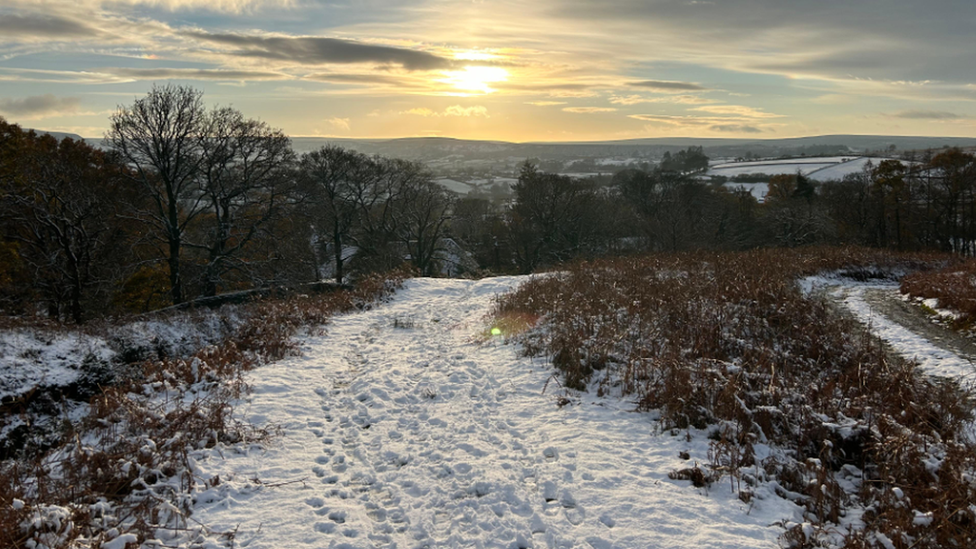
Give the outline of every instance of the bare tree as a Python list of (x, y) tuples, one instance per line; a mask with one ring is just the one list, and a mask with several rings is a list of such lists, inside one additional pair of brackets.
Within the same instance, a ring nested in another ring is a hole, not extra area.
[(412, 180), (410, 185), (404, 187), (396, 212), (399, 238), (409, 252), (411, 263), (425, 276), (432, 276), (437, 273), (438, 260), (445, 250), (444, 241), (448, 221), (455, 197), (445, 189), (425, 176)]
[(240, 112), (231, 108), (214, 109), (208, 116), (201, 145), (202, 153), (200, 194), (206, 198), (205, 234), (204, 243), (187, 245), (205, 250), (207, 256), (204, 277), (204, 295), (212, 296), (216, 294), (223, 275), (236, 261), (243, 250), (287, 204), (294, 188), (293, 181), (287, 171), (294, 159), (289, 140), (281, 131), (272, 129), (265, 123), (245, 118)]
[(354, 232), (361, 224), (361, 203), (371, 204), (375, 202), (375, 189), (379, 174), (375, 161), (363, 154), (330, 145), (303, 155), (300, 162), (299, 173), (300, 182), (307, 196), (312, 215), (312, 222), (318, 237), (328, 243), (325, 247), (334, 260), (334, 276), (340, 285), (345, 277), (345, 250), (356, 241)]
[(353, 239), (358, 249), (356, 261), (360, 268), (367, 271), (382, 271), (396, 266), (404, 261), (406, 251), (402, 245), (401, 232), (406, 221), (402, 215), (402, 203), (408, 190), (429, 177), (423, 165), (400, 159), (388, 159), (376, 157), (370, 160), (369, 177), (357, 177), (356, 204), (359, 211), (358, 226)]
[(120, 106), (110, 119), (111, 126), (105, 138), (106, 142), (131, 169), (128, 173), (131, 180), (142, 188), (150, 198), (151, 207), (138, 207), (131, 215), (153, 227), (155, 240), (164, 246), (168, 265), (172, 300), (175, 305), (184, 301), (184, 283), (181, 272), (181, 258), (187, 226), (205, 209), (206, 197), (200, 191), (198, 183), (204, 157), (203, 150), (206, 116), (202, 100), (202, 92), (189, 87), (167, 85), (162, 87), (154, 86), (147, 96), (137, 100), (129, 107)]

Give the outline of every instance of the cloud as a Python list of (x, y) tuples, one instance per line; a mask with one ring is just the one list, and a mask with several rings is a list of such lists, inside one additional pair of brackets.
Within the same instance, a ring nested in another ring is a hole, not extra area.
[(580, 114), (592, 114), (597, 113), (614, 112), (618, 110), (616, 108), (608, 107), (567, 107), (562, 109), (565, 112)]
[(699, 126), (716, 124), (716, 118), (710, 117), (680, 116), (674, 115), (631, 114), (627, 117), (641, 121), (671, 125), (680, 126)]
[(640, 60), (638, 47), (644, 51), (643, 62), (677, 61), (687, 66), (700, 65), (741, 72), (764, 72), (782, 75), (849, 81), (864, 80), (916, 81), (929, 80), (964, 84), (976, 70), (976, 61), (969, 48), (961, 47), (971, 35), (975, 7), (971, 0), (863, 0), (855, 3), (848, 0), (754, 0), (708, 4), (678, 0), (616, 0), (612, 3), (595, 0), (566, 0), (548, 4), (541, 16), (561, 20), (581, 28), (607, 28), (630, 40), (636, 50), (630, 55)]
[(375, 84), (405, 87), (418, 87), (417, 85), (406, 81), (404, 79), (388, 75), (362, 74), (324, 73), (305, 75), (304, 79), (341, 84)]
[(111, 0), (116, 4), (126, 4), (134, 6), (147, 6), (171, 11), (204, 10), (213, 12), (230, 13), (238, 14), (252, 12), (262, 9), (271, 8), (287, 8), (295, 6), (295, 2), (291, 0)]
[(635, 114), (627, 117), (637, 120), (648, 122), (652, 125), (677, 128), (685, 130), (701, 131), (706, 130), (723, 133), (760, 133), (773, 128), (775, 124), (754, 124), (751, 119), (735, 117), (694, 116), (690, 115), (669, 115)]
[(455, 106), (450, 106), (445, 110), (443, 115), (445, 116), (480, 117), (478, 116), (489, 117), (487, 110), (484, 106), (462, 107), (459, 105), (453, 105)]
[(631, 105), (646, 103), (666, 103), (689, 104), (706, 104), (717, 103), (717, 100), (705, 98), (693, 95), (675, 95), (650, 98), (638, 95), (629, 95), (625, 96), (613, 96), (609, 99), (612, 104)]
[(689, 110), (705, 112), (712, 114), (723, 114), (734, 115), (749, 118), (779, 118), (785, 116), (772, 113), (767, 113), (760, 109), (738, 105), (711, 105), (707, 106), (696, 107)]
[(400, 114), (404, 114), (428, 117), (447, 117), (451, 116), (464, 117), (490, 117), (486, 107), (482, 106), (463, 107), (459, 105), (448, 106), (443, 112), (437, 112), (425, 107), (415, 108), (400, 112)]
[(80, 104), (78, 98), (60, 98), (50, 94), (38, 96), (33, 96), (22, 99), (0, 99), (0, 112), (9, 116), (30, 119), (34, 119), (76, 113)]
[(428, 108), (414, 108), (406, 111), (401, 111), (400, 114), (405, 114), (421, 116), (427, 117), (432, 116), (438, 116), (440, 114)]
[(856, 98), (850, 95), (844, 94), (824, 94), (811, 100), (812, 103), (827, 105), (840, 105), (851, 104), (855, 102)]
[(291, 79), (289, 75), (277, 72), (236, 70), (204, 69), (155, 68), (105, 68), (100, 70), (116, 76), (141, 80), (150, 80), (173, 79), (227, 81), (243, 81), (247, 80), (260, 81), (269, 81)]
[(308, 65), (370, 63), (388, 65), (398, 65), (409, 71), (420, 70), (433, 70), (450, 68), (453, 64), (451, 60), (423, 51), (380, 45), (369, 44), (356, 41), (334, 38), (310, 37), (259, 36), (235, 34), (213, 34), (201, 31), (185, 31), (184, 35), (216, 44), (238, 48), (231, 53), (236, 56), (285, 61)]
[(349, 131), (350, 129), (350, 118), (342, 118), (334, 117), (326, 120), (329, 124), (338, 129)]
[(904, 110), (889, 115), (896, 118), (909, 119), (936, 120), (955, 120), (965, 118), (961, 115), (954, 113), (945, 111), (925, 110)]
[(510, 82), (499, 82), (492, 85), (501, 90), (513, 92), (544, 93), (552, 97), (566, 98), (575, 97), (591, 97), (597, 94), (590, 90), (591, 85), (580, 83), (560, 83), (556, 82), (536, 84), (522, 84)]
[(98, 30), (83, 23), (72, 19), (50, 15), (43, 15), (32, 13), (22, 15), (18, 14), (0, 15), (0, 36), (8, 39), (0, 38), (0, 42), (9, 41), (10, 37), (23, 38), (43, 38), (59, 40), (74, 38), (94, 37), (100, 34)]
[(564, 101), (536, 101), (532, 102), (527, 102), (526, 104), (537, 106), (549, 106), (562, 105), (567, 103)]
[(719, 132), (736, 133), (761, 133), (764, 131), (754, 126), (733, 124), (724, 124), (720, 125), (713, 125), (709, 127), (710, 130)]
[(656, 91), (668, 93), (695, 91), (706, 91), (708, 88), (693, 83), (674, 81), (645, 80), (639, 81), (627, 82), (627, 86), (651, 89)]

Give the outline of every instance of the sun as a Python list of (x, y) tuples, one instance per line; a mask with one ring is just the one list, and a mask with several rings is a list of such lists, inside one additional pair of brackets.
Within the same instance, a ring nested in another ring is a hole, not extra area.
[(508, 79), (508, 71), (499, 67), (475, 66), (466, 66), (459, 70), (443, 71), (445, 78), (438, 81), (469, 94), (487, 94), (496, 91), (489, 84), (497, 82), (502, 82)]

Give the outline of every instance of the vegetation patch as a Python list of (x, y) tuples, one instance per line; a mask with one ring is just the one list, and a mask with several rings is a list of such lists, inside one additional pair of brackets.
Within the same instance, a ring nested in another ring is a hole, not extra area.
[(266, 299), (214, 312), (197, 311), (181, 318), (190, 323), (225, 322), (223, 328), (210, 330), (223, 336), (185, 353), (184, 344), (156, 340), (148, 349), (136, 338), (116, 338), (117, 356), (138, 360), (132, 363), (115, 362), (111, 385), (103, 386), (85, 403), (70, 401), (67, 394), (47, 395), (55, 408), (22, 403), (16, 412), (5, 402), (3, 424), (18, 422), (27, 428), (4, 430), (23, 436), (0, 464), (0, 546), (14, 548), (119, 547), (147, 542), (176, 547), (206, 526), (195, 523), (190, 515), (197, 497), (220, 484), (219, 477), (204, 477), (192, 464), (198, 452), (219, 445), (242, 445), (263, 441), (274, 435), (274, 429), (242, 423), (232, 409), (249, 390), (244, 378), (245, 371), (295, 352), (294, 334), (324, 324), (336, 313), (364, 308), (399, 288), (407, 273), (398, 271), (390, 275), (364, 277), (355, 289), (315, 295), (294, 295)]
[(826, 301), (802, 293), (796, 279), (822, 272), (850, 272), (868, 277), (944, 264), (945, 257), (884, 253), (855, 249), (809, 249), (667, 255), (579, 263), (553, 276), (534, 279), (496, 305), (497, 316), (534, 315), (541, 319), (535, 328), (514, 337), (529, 354), (546, 355), (560, 371), (566, 387), (633, 398), (638, 409), (659, 411), (663, 431), (709, 429), (712, 441), (708, 465), (673, 472), (672, 477), (706, 485), (726, 476), (743, 501), (751, 500), (756, 487), (764, 484), (805, 509), (803, 522), (787, 524), (783, 542), (794, 547), (969, 547), (976, 541), (976, 446), (967, 434), (973, 422), (974, 398), (955, 383), (924, 377), (913, 364), (889, 355), (863, 327), (835, 313)]
[[(970, 332), (976, 320), (976, 260), (971, 259), (965, 260), (957, 259), (941, 269), (912, 273), (901, 280), (901, 292), (919, 300), (934, 299), (938, 301), (938, 308), (950, 310), (954, 314), (949, 324), (955, 329)], [(933, 308), (922, 303), (922, 307), (927, 307), (933, 314), (939, 314)]]

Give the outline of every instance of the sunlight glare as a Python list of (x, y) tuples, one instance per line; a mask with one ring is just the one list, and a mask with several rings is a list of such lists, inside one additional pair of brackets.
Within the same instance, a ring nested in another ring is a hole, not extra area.
[(495, 82), (502, 82), (508, 80), (508, 71), (499, 67), (471, 66), (466, 66), (461, 70), (444, 71), (443, 74), (447, 77), (439, 82), (451, 85), (456, 89), (471, 93), (476, 93), (487, 94), (496, 91), (488, 85)]

